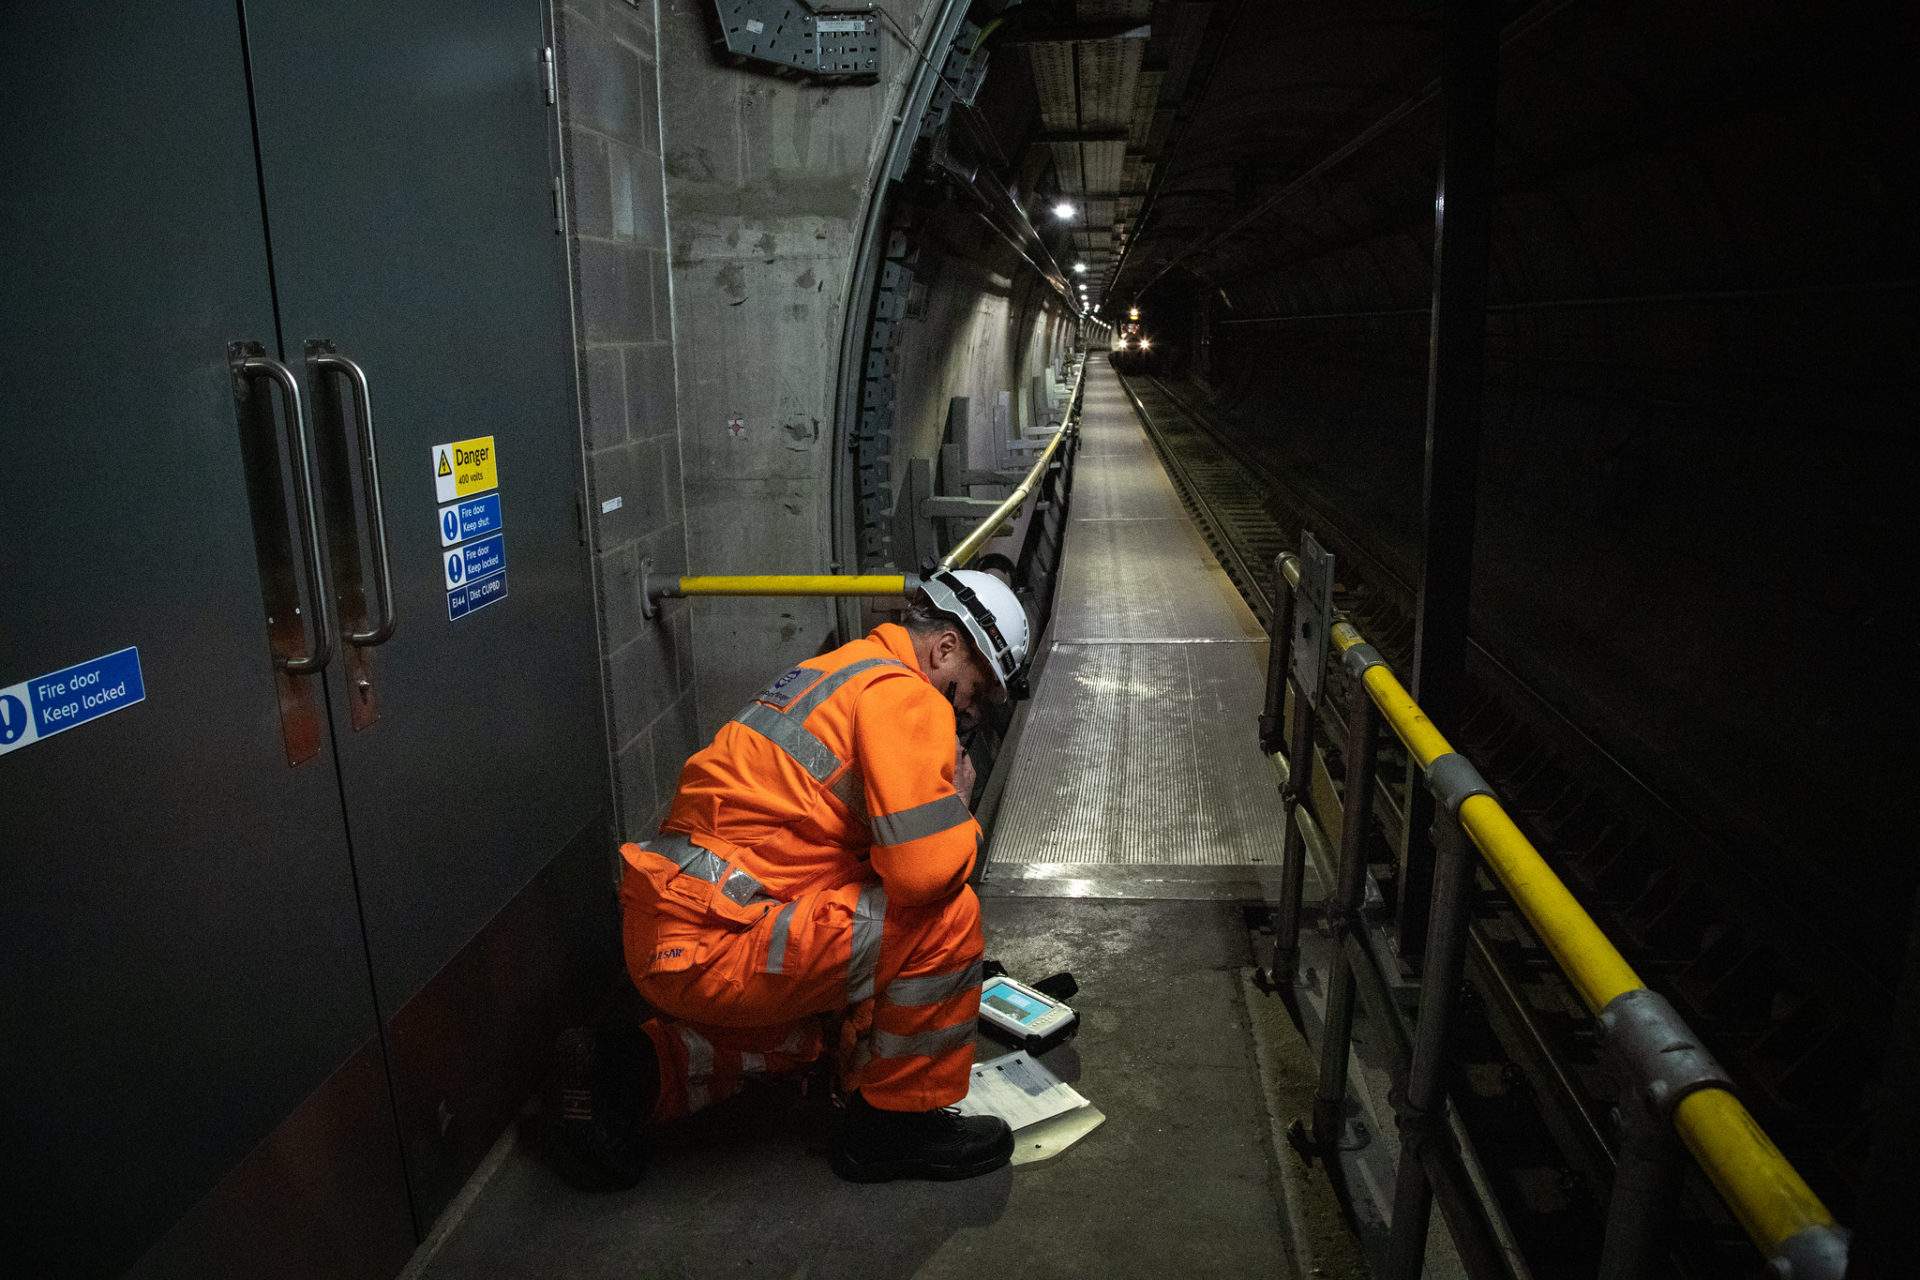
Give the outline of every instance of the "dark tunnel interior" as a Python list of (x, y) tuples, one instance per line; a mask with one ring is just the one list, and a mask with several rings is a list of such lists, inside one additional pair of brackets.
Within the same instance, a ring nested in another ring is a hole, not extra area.
[[(1916, 418), (1912, 52), (1897, 6), (1574, 4), (1545, 0), (1503, 10), (1472, 628), (1475, 638), (1651, 785), (1680, 802), (1747, 873), (1850, 951), (1865, 982), (1890, 985), (1916, 876), (1896, 809), (1906, 701), (1884, 677), (1915, 634), (1908, 547), (1914, 527), (1899, 443)], [(1441, 103), (1437, 4), (1332, 3), (1217, 5), (1206, 37), (1171, 52), (1193, 67), (1144, 206), (1105, 288), (1107, 317), (1137, 305), (1156, 349), (1135, 362), (1185, 386), (1405, 585), (1418, 579)], [(989, 79), (987, 101), (1016, 100), (1029, 86)]]
[[(0, 1011), (1, 1235), (30, 1275), (1362, 1274), (1587, 1277), (1614, 1246), (1678, 1278), (1906, 1274), (1920, 1245), (1920, 868), (1912, 833), (1917, 508), (1906, 441), (1920, 423), (1920, 26), (1907, 0), (729, 0), (178, 0), (163, 6), (0, 5), (0, 239)], [(849, 1113), (909, 1110), (927, 1135), (1018, 1045), (1079, 1099), (985, 1163), (846, 1162)], [(975, 1009), (994, 971), (1070, 993), (1074, 1042), (986, 1038)], [(890, 1071), (897, 1109), (857, 1092)]]

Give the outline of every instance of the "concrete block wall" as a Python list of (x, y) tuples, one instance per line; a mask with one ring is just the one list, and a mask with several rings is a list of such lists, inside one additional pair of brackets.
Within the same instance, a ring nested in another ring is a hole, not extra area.
[(591, 535), (600, 608), (600, 640), (618, 818), (623, 835), (638, 836), (653, 832), (686, 756), (698, 748), (693, 640), (688, 605), (675, 602), (653, 621), (641, 616), (641, 563), (648, 558), (660, 574), (684, 573), (687, 548), (661, 144), (656, 7), (653, 0), (566, 0), (556, 11), (567, 230), (572, 265)]
[[(873, 85), (814, 84), (716, 58), (708, 0), (660, 0), (658, 33), (665, 162), (691, 573), (832, 571), (831, 511), (837, 371), (849, 280), (862, 222), (915, 55), (889, 35), (884, 81)], [(797, 599), (702, 600), (693, 606), (692, 637), (698, 660), (700, 725), (707, 734), (785, 667), (814, 654), (835, 638), (835, 614), (829, 601)], [(892, 0), (889, 14), (920, 39), (936, 5), (930, 0)]]

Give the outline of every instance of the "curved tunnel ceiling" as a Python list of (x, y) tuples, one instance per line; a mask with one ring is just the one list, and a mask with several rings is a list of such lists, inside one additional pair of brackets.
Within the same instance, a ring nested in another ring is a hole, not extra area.
[[(1088, 265), (1090, 303), (1127, 302), (1169, 284), (1205, 283), (1239, 316), (1426, 305), (1431, 275), (1432, 206), (1441, 150), (1437, 4), (1371, 0), (1300, 0), (1287, 4), (1085, 0), (1010, 8), (989, 38), (998, 47), (993, 79), (1024, 72), (1037, 99), (1038, 126), (1001, 142), (1016, 164), (1037, 149), (1052, 162), (1034, 188), (1074, 204), (1071, 250)], [(1510, 6), (1502, 36), (1494, 300), (1614, 293), (1866, 284), (1911, 270), (1910, 234), (1877, 220), (1836, 227), (1836, 211), (1889, 209), (1864, 152), (1901, 114), (1894, 102), (1874, 119), (1821, 89), (1837, 76), (1898, 84), (1896, 42), (1874, 39), (1888, 7), (1857, 3), (1813, 17), (1793, 5), (1662, 5), (1540, 0)], [(1863, 272), (1859, 238), (1878, 235), (1891, 260)], [(1887, 61), (1880, 78), (1863, 61)]]

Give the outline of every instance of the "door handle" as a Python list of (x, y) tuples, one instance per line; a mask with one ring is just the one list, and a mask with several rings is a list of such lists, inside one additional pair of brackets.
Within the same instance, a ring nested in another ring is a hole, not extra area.
[(348, 633), (345, 638), (355, 646), (375, 646), (386, 642), (394, 632), (397, 620), (394, 602), (383, 502), (380, 486), (376, 438), (367, 376), (359, 363), (333, 350), (327, 340), (308, 340), (307, 357), (311, 378), (328, 375), (343, 376), (347, 381), (358, 426), (363, 498), (378, 614), (375, 622), (368, 630)]
[(318, 508), (313, 460), (301, 407), (299, 387), (290, 369), (284, 363), (263, 354), (255, 344), (246, 344), (231, 357), (236, 372), (242, 379), (268, 378), (277, 386), (282, 404), (290, 462), (295, 483), (293, 493), (306, 572), (311, 644), (308, 653), (276, 659), (279, 667), (292, 674), (313, 674), (323, 669), (331, 658), (333, 630)]

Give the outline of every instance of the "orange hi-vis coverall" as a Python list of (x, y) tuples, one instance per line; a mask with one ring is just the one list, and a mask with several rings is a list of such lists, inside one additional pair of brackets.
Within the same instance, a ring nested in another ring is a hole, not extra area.
[(922, 673), (905, 628), (885, 623), (867, 636), (795, 667), (763, 691), (686, 764), (659, 838), (624, 845), (623, 932), (628, 969), (641, 994), (664, 1015), (644, 1024), (661, 1064), (655, 1123), (687, 1114), (736, 1092), (744, 1077), (802, 1072), (823, 1053), (822, 1014), (844, 1014), (838, 1063), (842, 1081), (880, 1109), (916, 1111), (954, 1104), (967, 1094), (984, 956), (978, 899), (967, 884), (981, 831), (953, 784), (957, 726), (953, 709)]

